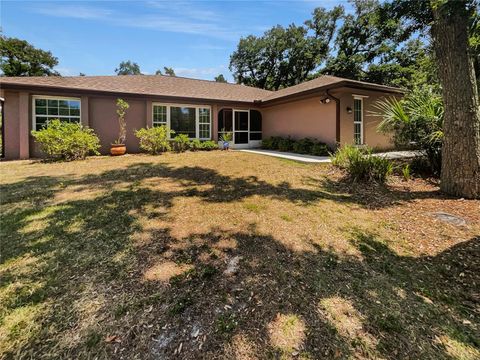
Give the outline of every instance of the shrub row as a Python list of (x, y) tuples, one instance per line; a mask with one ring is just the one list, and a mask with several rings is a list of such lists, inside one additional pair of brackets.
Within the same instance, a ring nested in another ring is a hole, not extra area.
[(270, 137), (262, 141), (262, 148), (270, 150), (277, 150), (285, 152), (293, 152), (301, 154), (306, 154), (320, 156), (325, 156), (329, 155), (329, 148), (325, 143), (319, 142), (313, 139), (307, 138), (296, 140), (290, 138), (276, 137)]
[(340, 148), (331, 156), (332, 164), (346, 171), (349, 177), (356, 181), (373, 181), (381, 183), (384, 183), (393, 170), (393, 163), (389, 160), (372, 154), (372, 150), (368, 148), (359, 148), (351, 145), (347, 145)]
[[(78, 123), (69, 123), (56, 119), (49, 122), (47, 127), (37, 131), (32, 131), (32, 135), (40, 145), (41, 149), (50, 160), (71, 160), (84, 159), (87, 155), (92, 154), (99, 155), (100, 142), (98, 137), (92, 129), (85, 127)], [(179, 152), (188, 150), (195, 151), (208, 151), (218, 149), (218, 145), (213, 141), (190, 140), (187, 135), (181, 134), (176, 136), (170, 140), (168, 136), (174, 132), (169, 133), (165, 126), (145, 128), (136, 131), (135, 134), (139, 140), (141, 149), (151, 154), (158, 154), (167, 151), (173, 150)]]
[(170, 140), (169, 135), (174, 134), (174, 130), (169, 132), (165, 126), (159, 126), (161, 127), (143, 128), (136, 131), (135, 134), (139, 140), (141, 149), (151, 154), (158, 154), (162, 152), (169, 151), (183, 152), (188, 150), (193, 151), (209, 151), (218, 149), (218, 144), (211, 140), (203, 141), (196, 139), (190, 140), (188, 136), (184, 134), (179, 134)]

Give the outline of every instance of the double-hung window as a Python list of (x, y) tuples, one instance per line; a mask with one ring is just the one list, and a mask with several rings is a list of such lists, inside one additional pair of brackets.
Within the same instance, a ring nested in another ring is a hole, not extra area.
[(163, 104), (153, 104), (153, 126), (165, 126), (169, 129), (174, 131), (175, 135), (184, 134), (191, 138), (195, 138), (203, 140), (207, 140), (211, 138), (211, 111), (210, 107), (206, 106)]
[(35, 130), (40, 130), (46, 126), (50, 120), (57, 119), (61, 121), (74, 122), (81, 122), (81, 101), (77, 98), (62, 98), (50, 97), (34, 96), (32, 105), (33, 111), (33, 124), (32, 128)]
[(354, 116), (354, 144), (357, 145), (362, 145), (364, 140), (363, 137), (363, 98), (361, 97), (354, 97), (354, 112), (353, 110)]
[(154, 105), (153, 108), (153, 126), (160, 126), (164, 125), (167, 126), (167, 107), (162, 105)]

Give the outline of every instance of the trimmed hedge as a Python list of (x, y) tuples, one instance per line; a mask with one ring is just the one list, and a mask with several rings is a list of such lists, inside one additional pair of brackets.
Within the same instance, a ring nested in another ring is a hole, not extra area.
[(330, 150), (325, 143), (319, 142), (314, 139), (308, 138), (297, 140), (291, 139), (289, 136), (288, 138), (276, 137), (275, 136), (262, 140), (262, 148), (270, 150), (277, 150), (285, 152), (292, 152), (302, 154), (314, 155), (319, 156), (327, 156), (330, 154)]

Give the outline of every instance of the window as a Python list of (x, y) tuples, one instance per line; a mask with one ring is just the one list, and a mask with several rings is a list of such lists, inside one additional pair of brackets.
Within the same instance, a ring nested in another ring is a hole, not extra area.
[(153, 108), (153, 126), (163, 126), (161, 125), (167, 126), (167, 107), (163, 105), (154, 105)]
[(260, 112), (256, 110), (250, 110), (250, 140), (262, 140), (262, 116)]
[(196, 109), (189, 107), (175, 107), (171, 106), (170, 109), (170, 124), (171, 130), (175, 130), (175, 135), (184, 134), (189, 136), (189, 138), (196, 138)]
[(210, 109), (208, 108), (199, 108), (199, 136), (197, 136), (201, 139), (210, 139), (210, 130), (211, 124)]
[(357, 145), (362, 145), (363, 143), (363, 99), (361, 98), (354, 98), (354, 143)]
[(62, 121), (75, 122), (81, 122), (81, 117), (80, 113), (81, 109), (81, 104), (80, 99), (72, 98), (62, 98), (40, 97), (33, 97), (33, 130), (40, 130), (45, 127), (50, 120), (54, 119), (58, 119)]
[(154, 126), (165, 126), (169, 129), (175, 131), (174, 136), (181, 134), (185, 134), (190, 138), (196, 138), (206, 140), (211, 138), (211, 108), (206, 106), (183, 105), (153, 104), (152, 108), (153, 114), (152, 120)]

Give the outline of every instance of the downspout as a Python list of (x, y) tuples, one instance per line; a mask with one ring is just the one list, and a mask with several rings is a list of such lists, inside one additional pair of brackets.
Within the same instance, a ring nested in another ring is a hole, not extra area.
[(334, 96), (329, 93), (329, 89), (327, 89), (326, 92), (327, 96), (335, 101), (336, 105), (336, 139), (337, 147), (340, 143), (340, 99)]

